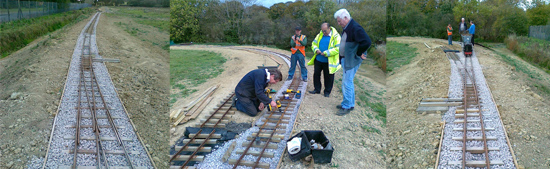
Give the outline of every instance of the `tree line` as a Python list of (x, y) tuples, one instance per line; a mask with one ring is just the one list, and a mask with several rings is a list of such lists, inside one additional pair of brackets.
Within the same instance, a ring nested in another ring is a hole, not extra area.
[(290, 48), (290, 38), (294, 33), (295, 26), (302, 26), (302, 33), (308, 37), (309, 45), (320, 31), (320, 23), (327, 22), (341, 33), (342, 29), (337, 23), (334, 14), (338, 9), (345, 8), (349, 11), (352, 18), (365, 28), (367, 33), (373, 41), (385, 41), (386, 33), (386, 0), (312, 0), (307, 2), (301, 1), (274, 4), (269, 8), (259, 5), (253, 0), (227, 0), (222, 2), (218, 0), (170, 0), (171, 11), (170, 28), (170, 40), (176, 43), (187, 42), (225, 42), (243, 44), (274, 45), (280, 48)]
[(476, 37), (488, 41), (502, 42), (509, 34), (522, 35), (527, 35), (529, 30), (529, 26), (550, 24), (550, 5), (543, 0), (534, 0), (529, 2), (522, 0), (486, 0), (482, 1), (474, 0), (388, 0), (387, 29), (389, 35), (404, 36), (425, 36), (447, 39), (446, 27), (450, 22), (454, 29), (453, 38), (458, 39), (460, 35), (458, 33), (458, 26), (461, 18), (465, 18), (466, 22), (473, 21), (476, 26)]

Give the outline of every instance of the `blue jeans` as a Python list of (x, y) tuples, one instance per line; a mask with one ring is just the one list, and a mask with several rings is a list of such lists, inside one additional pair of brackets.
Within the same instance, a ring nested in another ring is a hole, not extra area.
[(307, 69), (305, 65), (305, 60), (303, 55), (301, 52), (297, 51), (296, 53), (291, 55), (291, 68), (290, 66), (288, 78), (292, 79), (294, 75), (296, 67), (296, 62), (299, 62), (301, 70), (301, 73), (302, 79), (307, 79)]
[[(351, 69), (343, 71), (342, 86), (343, 100), (341, 104), (342, 108), (349, 109), (355, 105), (355, 100), (354, 81), (354, 77), (361, 64), (360, 62), (358, 65)], [(340, 64), (344, 65), (344, 59), (342, 59)]]
[(450, 45), (452, 45), (452, 35), (448, 35), (449, 46)]

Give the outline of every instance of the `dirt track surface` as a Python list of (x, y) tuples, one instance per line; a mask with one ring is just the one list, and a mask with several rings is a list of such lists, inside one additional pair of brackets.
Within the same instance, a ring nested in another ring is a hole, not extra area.
[[(330, 168), (334, 166), (345, 168), (386, 168), (383, 152), (386, 146), (384, 142), (385, 138), (385, 129), (379, 120), (367, 118), (366, 113), (375, 114), (369, 108), (358, 106), (348, 115), (342, 117), (334, 115), (338, 110), (334, 107), (342, 102), (341, 86), (335, 84), (331, 96), (327, 98), (317, 94), (312, 95), (304, 91), (304, 100), (301, 105), (294, 130), (292, 135), (302, 130), (322, 130), (336, 148), (331, 164), (315, 164), (315, 168)], [(192, 46), (174, 46), (170, 49), (205, 50), (220, 53), (228, 59), (224, 66), (224, 73), (196, 87), (198, 91), (191, 95), (176, 102), (172, 109), (181, 107), (195, 98), (201, 93), (210, 87), (219, 84), (221, 85), (214, 95), (214, 99), (208, 107), (202, 113), (208, 112), (224, 97), (233, 91), (235, 86), (245, 74), (254, 69), (259, 65), (277, 65), (271, 59), (258, 52), (229, 49), (226, 47), (190, 45)], [(374, 93), (385, 92), (385, 75), (381, 70), (371, 65), (364, 64), (358, 72), (356, 79), (362, 83), (356, 85), (361, 85), (368, 90)], [(309, 162), (303, 161), (292, 162), (288, 156), (284, 154), (280, 168), (309, 168)], [(196, 124), (198, 120), (194, 120), (172, 129), (170, 142), (171, 146), (181, 136), (186, 126)], [(254, 122), (256, 118), (249, 117), (238, 111), (231, 120), (239, 122)], [(313, 66), (308, 66), (308, 90), (313, 90)], [(373, 126), (379, 129), (382, 133), (368, 132), (361, 128), (365, 125)], [(249, 48), (260, 48), (290, 55), (290, 51), (277, 49), (245, 46)], [(284, 65), (281, 71), (285, 79), (288, 75), (288, 66)], [(335, 82), (343, 76), (341, 69), (335, 76)], [(281, 83), (270, 87), (279, 90)], [(204, 116), (200, 114), (197, 119)]]
[[(411, 37), (387, 38), (387, 40), (408, 44), (418, 49), (418, 56), (410, 63), (392, 72), (388, 78), (388, 138), (392, 138), (388, 147), (388, 168), (434, 168), (437, 150), (441, 133), (441, 116), (436, 114), (419, 115), (415, 111), (421, 99), (428, 97), (443, 97), (447, 96), (450, 73), (450, 67), (449, 62), (442, 50), (437, 46), (447, 46), (447, 40)], [(548, 97), (534, 88), (534, 81), (526, 74), (519, 72), (512, 66), (503, 61), (496, 53), (476, 45), (474, 49), (483, 68), (484, 74), (497, 105), (519, 164), (519, 168), (547, 168), (550, 163), (550, 150), (545, 147), (550, 147), (550, 142), (544, 139), (550, 137), (550, 106), (547, 101)], [(543, 80), (535, 80), (538, 84), (549, 85), (550, 75), (529, 65), (529, 69), (539, 74)], [(516, 56), (510, 53), (505, 49), (497, 49), (510, 56), (521, 64), (528, 65)], [(460, 50), (460, 46), (455, 42), (451, 49)], [(433, 50), (429, 49), (423, 44), (425, 41)]]
[[(89, 20), (89, 18), (68, 26), (35, 41), (26, 47), (5, 58), (0, 61), (0, 106), (0, 139), (0, 166), (6, 166), (14, 168), (24, 168), (31, 159), (43, 158), (46, 153), (54, 116), (62, 93), (69, 64), (78, 35)], [(167, 168), (168, 138), (168, 124), (167, 105), (169, 76), (168, 69), (168, 52), (148, 43), (144, 43), (113, 24), (117, 20), (103, 14), (97, 27), (97, 42), (100, 53), (104, 58), (120, 59), (121, 63), (106, 63), (108, 69), (114, 84), (121, 99), (135, 125), (137, 133), (141, 136), (157, 167), (162, 168)], [(167, 32), (164, 39), (169, 39)]]

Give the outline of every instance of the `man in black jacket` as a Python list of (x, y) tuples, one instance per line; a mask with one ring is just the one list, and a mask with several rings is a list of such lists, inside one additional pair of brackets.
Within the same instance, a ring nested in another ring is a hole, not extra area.
[(355, 94), (353, 81), (354, 77), (362, 62), (366, 57), (367, 50), (371, 44), (371, 39), (360, 25), (352, 19), (349, 13), (346, 9), (339, 9), (334, 15), (337, 22), (343, 29), (339, 52), (341, 60), (341, 64), (344, 68), (342, 82), (342, 86), (343, 100), (341, 105), (336, 106), (339, 110), (337, 114), (339, 117), (347, 114), (354, 109), (355, 101)]
[(276, 107), (276, 102), (269, 98), (265, 93), (265, 88), (270, 84), (275, 84), (282, 80), (282, 75), (280, 71), (276, 69), (258, 69), (251, 71), (244, 76), (238, 84), (235, 89), (235, 93), (234, 102), (236, 108), (240, 111), (245, 113), (250, 116), (256, 116), (259, 112), (263, 110), (267, 104), (271, 104), (272, 107)]

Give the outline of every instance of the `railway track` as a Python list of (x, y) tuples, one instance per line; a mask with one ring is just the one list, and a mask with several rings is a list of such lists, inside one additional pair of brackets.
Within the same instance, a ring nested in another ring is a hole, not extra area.
[(451, 79), (449, 91), (449, 97), (462, 97), (462, 105), (453, 108), (442, 118), (448, 123), (445, 123), (444, 136), (441, 141), (441, 151), (438, 156), (439, 159), (443, 159), (441, 163), (437, 163), (438, 168), (515, 168), (515, 162), (509, 142), (499, 114), (486, 83), (475, 53), (470, 57), (466, 57), (461, 53), (454, 53), (459, 51), (450, 50), (447, 48), (442, 48), (451, 62)]
[(116, 168), (121, 169), (154, 168), (149, 155), (137, 137), (132, 124), (124, 113), (127, 113), (115, 92), (105, 67), (101, 62), (101, 58), (97, 53), (97, 46), (95, 40), (96, 26), (101, 15), (98, 11), (93, 17), (81, 33), (73, 54), (73, 59), (59, 109), (59, 113), (56, 117), (48, 151), (43, 168)]
[[(278, 154), (273, 151), (283, 150), (286, 141), (285, 138), (292, 129), (292, 115), (296, 112), (297, 106), (299, 100), (294, 98), (296, 93), (289, 93), (289, 98), (285, 99), (279, 92), (277, 98), (281, 101), (281, 106), (280, 110), (268, 111), (264, 112), (253, 127), (256, 131), (247, 136), (242, 137), (243, 141), (237, 145), (234, 141), (232, 146), (224, 152), (224, 156), (221, 160), (226, 165), (222, 166), (215, 166), (218, 168), (236, 168), (239, 166), (246, 166), (254, 168), (275, 168), (262, 160), (267, 158), (273, 160), (279, 161), (282, 151)], [(215, 134), (216, 130), (222, 130), (229, 121), (236, 110), (232, 105), (234, 94), (232, 93), (221, 101), (212, 112), (203, 119), (195, 126), (201, 128), (196, 134), (189, 134), (188, 139), (184, 139), (179, 146), (177, 143), (174, 147), (176, 151), (171, 156), (171, 168), (195, 168), (194, 164), (202, 162), (205, 158), (204, 155), (213, 151), (212, 146), (216, 144), (221, 135)], [(287, 89), (299, 90), (307, 84), (302, 82), (300, 75), (296, 75), (292, 81), (282, 81), (284, 84), (279, 91), (283, 91)], [(280, 53), (261, 49), (237, 47), (229, 47), (233, 49), (259, 52), (277, 56), (283, 59), (290, 66), (290, 56)], [(281, 66), (281, 62), (270, 56), (276, 62)], [(203, 133), (203, 128), (210, 132)]]

